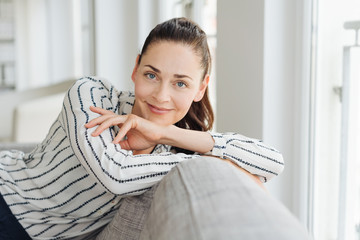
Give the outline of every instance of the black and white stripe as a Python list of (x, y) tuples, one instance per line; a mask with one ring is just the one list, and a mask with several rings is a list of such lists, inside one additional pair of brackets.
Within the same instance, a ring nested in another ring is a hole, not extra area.
[[(111, 128), (105, 131), (98, 137), (91, 137), (92, 129), (85, 129), (84, 124), (99, 115), (88, 110), (90, 106), (98, 106), (120, 114), (130, 114), (133, 106), (135, 97), (132, 92), (119, 92), (110, 84), (106, 81), (88, 77), (77, 81), (66, 93), (61, 113), (52, 126), (43, 142), (30, 153), (26, 154), (16, 151), (8, 151), (0, 152), (0, 192), (19, 221), (33, 239), (61, 239), (75, 237), (92, 231), (108, 223), (121, 203), (121, 199), (125, 196), (142, 194), (162, 178), (172, 168), (178, 163), (199, 156), (173, 153), (170, 146), (157, 145), (152, 154), (134, 156), (131, 151), (122, 150), (119, 145), (111, 143), (116, 134), (116, 128)], [(230, 159), (250, 172), (268, 179), (279, 174), (283, 167), (282, 157), (277, 151), (256, 140), (250, 139), (240, 135), (231, 133), (223, 134), (211, 133), (215, 141), (215, 146), (210, 154)]]

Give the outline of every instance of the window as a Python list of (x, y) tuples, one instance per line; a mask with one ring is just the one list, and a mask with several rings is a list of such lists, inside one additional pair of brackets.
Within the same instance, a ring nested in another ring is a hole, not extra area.
[(315, 138), (314, 167), (314, 219), (313, 230), (315, 239), (324, 240), (336, 239), (341, 240), (354, 240), (360, 238), (360, 211), (359, 207), (360, 201), (360, 187), (358, 174), (360, 170), (359, 140), (360, 134), (359, 122), (360, 104), (360, 89), (358, 84), (360, 79), (360, 58), (359, 43), (356, 39), (355, 28), (359, 28), (360, 23), (355, 21), (360, 21), (360, 2), (356, 0), (314, 0), (314, 8), (317, 15), (313, 24), (315, 37), (314, 45), (313, 74), (316, 85), (315, 96), (315, 111), (314, 134)]
[(360, 153), (359, 149), (360, 143), (360, 100), (359, 96), (360, 90), (360, 46), (358, 40), (358, 36), (360, 28), (360, 21), (354, 22), (345, 22), (344, 27), (349, 30), (353, 30), (355, 34), (353, 43), (343, 47), (343, 63), (342, 74), (343, 78), (340, 95), (342, 105), (341, 118), (341, 141), (340, 158), (339, 193), (338, 228), (338, 239), (345, 239), (354, 240), (360, 238), (360, 180), (359, 176), (360, 168)]

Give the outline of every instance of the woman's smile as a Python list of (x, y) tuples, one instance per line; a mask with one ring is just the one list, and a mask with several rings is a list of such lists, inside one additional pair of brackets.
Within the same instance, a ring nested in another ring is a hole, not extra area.
[(171, 109), (165, 108), (161, 108), (151, 104), (147, 103), (149, 108), (152, 113), (161, 115), (164, 114), (165, 114), (171, 111)]

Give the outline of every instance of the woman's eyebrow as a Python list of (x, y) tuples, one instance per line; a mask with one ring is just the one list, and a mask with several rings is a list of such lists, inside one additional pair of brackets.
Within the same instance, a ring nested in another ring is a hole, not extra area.
[(145, 66), (150, 68), (154, 71), (158, 73), (160, 73), (162, 72), (158, 69), (150, 65), (145, 65)]
[(174, 74), (174, 77), (179, 78), (187, 78), (191, 80), (193, 80), (191, 77), (183, 74)]

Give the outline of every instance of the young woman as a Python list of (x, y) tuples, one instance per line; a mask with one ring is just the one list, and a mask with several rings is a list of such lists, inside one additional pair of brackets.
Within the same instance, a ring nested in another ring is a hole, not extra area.
[(80, 239), (109, 223), (121, 205), (125, 197), (142, 194), (158, 182), (178, 163), (196, 158), (200, 155), (211, 155), (230, 162), (258, 177), (265, 182), (283, 171), (283, 159), (279, 152), (259, 141), (234, 133), (220, 133), (210, 132), (213, 122), (213, 113), (209, 102), (207, 89), (211, 64), (211, 59), (205, 33), (194, 23), (183, 18), (169, 20), (155, 27), (147, 38), (140, 55), (136, 59), (135, 66), (131, 77), (135, 87), (135, 92), (119, 92), (107, 81), (89, 77), (78, 80), (66, 93), (61, 113), (51, 128), (45, 140), (29, 154), (13, 151), (0, 152), (0, 192), (4, 201), (1, 207), (3, 213), (8, 206), (8, 218), (15, 217), (21, 228), (34, 239), (57, 239), (78, 237)]

